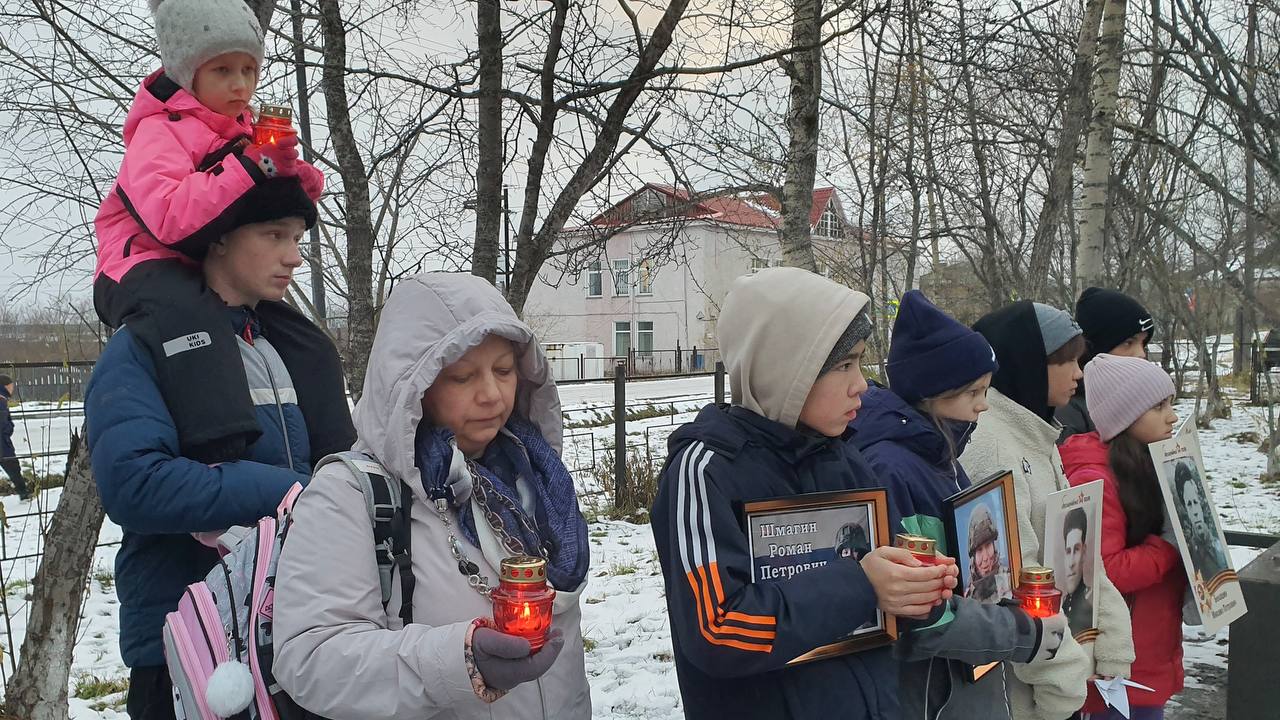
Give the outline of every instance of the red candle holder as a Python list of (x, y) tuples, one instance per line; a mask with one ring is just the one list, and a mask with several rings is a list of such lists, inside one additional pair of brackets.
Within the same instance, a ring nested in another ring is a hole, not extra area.
[(938, 565), (935, 540), (931, 538), (903, 533), (898, 533), (895, 539), (895, 546), (909, 551), (914, 558), (927, 565)]
[(1062, 592), (1055, 586), (1054, 571), (1050, 568), (1029, 565), (1021, 570), (1018, 586), (1013, 593), (1024, 610), (1034, 617), (1047, 618), (1057, 614), (1061, 610)]
[(258, 145), (274, 144), (285, 137), (296, 135), (296, 132), (291, 123), (292, 112), (290, 108), (285, 106), (264, 105), (259, 109), (258, 118), (254, 125), (253, 144)]
[(494, 608), (494, 622), (499, 631), (527, 639), (535, 653), (545, 644), (552, 621), (552, 605), (556, 592), (546, 585), (546, 560), (528, 556), (516, 556), (502, 560), (500, 570), (500, 585), (490, 593)]

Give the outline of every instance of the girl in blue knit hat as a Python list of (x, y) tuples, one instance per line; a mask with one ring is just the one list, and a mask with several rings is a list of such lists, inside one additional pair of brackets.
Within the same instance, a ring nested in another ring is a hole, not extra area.
[[(944, 555), (967, 554), (974, 572), (995, 549), (994, 537), (970, 552), (965, 548), (946, 548), (942, 501), (971, 484), (957, 460), (982, 413), (987, 409), (986, 394), (997, 366), (994, 352), (983, 336), (947, 316), (916, 289), (904, 294), (893, 329), (886, 370), (890, 387), (872, 387), (863, 397), (863, 409), (853, 423), (853, 442), (889, 489), (907, 532), (934, 538)], [(993, 604), (1012, 587), (1006, 566), (997, 561), (988, 576), (974, 579), (972, 587), (990, 590), (951, 599), (949, 609), (936, 624), (906, 633), (898, 640), (903, 717), (933, 719), (941, 716), (945, 707), (947, 717), (1011, 718), (999, 667), (975, 682), (968, 681), (966, 665), (1005, 661), (1035, 665), (1046, 682), (1035, 690), (1047, 706), (1059, 698), (1066, 717), (1079, 705), (1077, 693), (1054, 684), (1065, 674), (1054, 670), (1085, 659), (1076, 643), (1061, 644), (1068, 624), (1062, 614), (1040, 621), (1016, 607)]]

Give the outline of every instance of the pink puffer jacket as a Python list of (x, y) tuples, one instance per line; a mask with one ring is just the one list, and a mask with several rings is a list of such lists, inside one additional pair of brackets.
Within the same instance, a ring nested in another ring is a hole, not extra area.
[[(234, 119), (212, 111), (158, 70), (143, 81), (124, 124), (125, 155), (115, 184), (103, 202), (94, 221), (99, 245), (95, 279), (104, 274), (118, 283), (130, 269), (149, 260), (176, 259), (192, 263), (203, 257), (209, 244), (233, 228), (236, 201), (266, 177), (254, 162), (240, 154), (252, 135), (252, 117), (247, 110)], [(299, 175), (321, 175), (317, 169), (299, 160)], [(316, 176), (310, 186), (318, 188), (323, 184)]]

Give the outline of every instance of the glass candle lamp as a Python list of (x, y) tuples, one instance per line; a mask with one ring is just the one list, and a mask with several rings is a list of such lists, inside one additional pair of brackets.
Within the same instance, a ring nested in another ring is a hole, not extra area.
[(1032, 616), (1040, 618), (1048, 618), (1058, 613), (1061, 609), (1062, 593), (1055, 585), (1053, 569), (1037, 566), (1022, 567), (1018, 585), (1013, 594), (1022, 608)]
[(526, 638), (535, 653), (543, 646), (552, 623), (552, 605), (556, 592), (547, 585), (545, 560), (529, 556), (515, 556), (501, 561), (499, 587), (492, 591), (491, 598), (494, 608), (494, 620), (498, 631)]
[(253, 144), (258, 145), (274, 144), (285, 137), (297, 134), (291, 123), (292, 111), (288, 106), (264, 105), (260, 107), (257, 120), (254, 125)]
[(936, 554), (936, 542), (933, 538), (902, 533), (898, 533), (895, 539), (895, 546), (909, 551), (914, 558), (927, 565), (936, 565), (938, 562)]

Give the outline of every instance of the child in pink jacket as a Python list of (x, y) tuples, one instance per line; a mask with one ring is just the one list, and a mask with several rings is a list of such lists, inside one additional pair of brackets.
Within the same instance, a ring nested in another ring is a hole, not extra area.
[[(210, 464), (236, 458), (260, 435), (242, 361), (221, 299), (205, 286), (198, 266), (210, 246), (229, 231), (249, 189), (274, 176), (296, 176), (313, 201), (322, 193), (323, 177), (315, 167), (299, 160), (296, 136), (271, 145), (252, 145), (253, 117), (249, 110), (264, 54), (263, 35), (257, 19), (243, 0), (151, 0), (163, 68), (144, 79), (124, 124), (125, 153), (117, 179), (94, 218), (99, 245), (94, 285), (95, 306), (102, 321), (113, 328), (125, 322), (153, 358), (164, 399), (178, 429), (182, 455)], [(346, 409), (340, 360), (321, 330), (285, 303), (261, 303), (257, 310), (264, 333), (295, 372), (299, 405), (334, 417), (319, 424), (330, 436), (312, 449), (320, 455), (348, 448), (355, 437), (353, 426), (336, 409)]]

